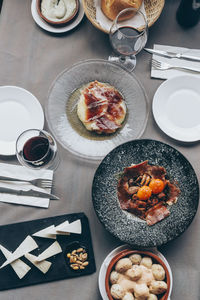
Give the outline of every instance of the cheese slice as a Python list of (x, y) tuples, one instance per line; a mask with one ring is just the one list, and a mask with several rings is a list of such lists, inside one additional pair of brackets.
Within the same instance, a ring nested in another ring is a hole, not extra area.
[(58, 225), (59, 226), (52, 225), (45, 228), (33, 234), (32, 236), (35, 236), (45, 238), (56, 239), (56, 235), (70, 235), (70, 233), (66, 232), (58, 232), (58, 230), (64, 226), (68, 225), (69, 223), (68, 221), (64, 221), (64, 222)]
[(0, 269), (11, 263), (19, 258), (23, 256), (27, 253), (32, 251), (37, 248), (38, 248), (38, 246), (37, 244), (31, 236), (27, 236), (25, 239), (13, 253), (9, 257), (1, 266)]
[[(25, 263), (22, 260), (19, 259), (15, 260), (15, 261), (11, 263), (11, 266), (19, 278), (22, 279), (28, 272), (31, 268)], [(1, 245), (0, 244), (0, 249), (6, 258), (8, 259), (12, 256), (12, 252), (8, 251), (6, 248)]]
[(29, 253), (28, 253), (24, 255), (26, 256), (25, 257), (36, 267), (43, 273), (45, 274), (48, 271), (52, 264), (51, 262), (44, 260), (40, 262), (36, 262), (37, 256), (35, 256)]
[(80, 219), (77, 220), (71, 223), (65, 225), (60, 228), (59, 227), (59, 232), (66, 232), (70, 233), (81, 234), (82, 230), (81, 222)]
[(62, 232), (62, 228), (64, 227), (65, 229), (65, 226), (69, 225), (69, 223), (70, 222), (66, 221), (60, 224), (54, 228), (57, 235), (70, 235), (70, 233), (68, 232)]
[(50, 225), (52, 226), (49, 226), (31, 235), (34, 236), (39, 237), (52, 239), (56, 239), (56, 233), (53, 233), (57, 231), (54, 230), (55, 226), (54, 225)]
[(43, 252), (35, 259), (35, 262), (39, 262), (44, 260), (57, 254), (61, 252), (62, 252), (62, 250), (58, 242), (56, 241), (51, 245)]
[(70, 233), (64, 232), (59, 232), (59, 228), (60, 229), (65, 226), (69, 224), (69, 222), (67, 221), (65, 221), (60, 224), (56, 226), (53, 227), (55, 228), (50, 229), (49, 233), (57, 235), (70, 235)]

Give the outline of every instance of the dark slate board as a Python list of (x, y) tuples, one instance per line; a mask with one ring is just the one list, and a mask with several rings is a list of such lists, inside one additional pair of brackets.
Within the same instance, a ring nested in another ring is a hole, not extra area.
[[(0, 226), (0, 244), (12, 252), (16, 250), (16, 249), (27, 236), (30, 235), (51, 225), (58, 225), (67, 220), (71, 223), (77, 219), (81, 219), (82, 229), (82, 234), (70, 234), (70, 236), (57, 236), (57, 240), (62, 248), (63, 252), (47, 259), (49, 261), (53, 263), (45, 275), (23, 256), (20, 259), (30, 266), (31, 270), (21, 279), (19, 279), (12, 267), (8, 265), (0, 270), (0, 290), (10, 289), (42, 283), (75, 277), (92, 274), (96, 271), (95, 261), (92, 244), (90, 229), (88, 220), (84, 213), (77, 213), (75, 214), (69, 214), (25, 222), (18, 223)], [(84, 247), (88, 254), (89, 265), (85, 270), (79, 271), (75, 271), (70, 268), (67, 261), (66, 256), (70, 246), (75, 242), (75, 246), (79, 245)], [(30, 253), (37, 256), (41, 253), (55, 241), (54, 239), (49, 239), (37, 237), (33, 237), (39, 247)], [(5, 260), (4, 254), (0, 250), (0, 265), (2, 265)]]
[[(145, 139), (135, 140), (123, 144), (117, 147), (108, 154), (99, 165), (94, 176), (92, 191), (92, 195), (94, 208), (99, 219), (108, 231), (123, 242), (136, 247), (151, 247), (160, 246), (176, 238), (186, 230), (192, 221), (197, 211), (199, 200), (199, 184), (194, 169), (186, 158), (176, 149), (160, 141)], [(126, 167), (132, 164), (137, 164), (145, 160), (149, 160), (149, 164), (162, 166), (166, 168), (167, 173), (172, 180), (177, 181), (181, 191), (177, 203), (169, 207), (170, 216), (152, 226), (148, 226), (146, 222), (131, 214), (121, 209), (117, 195), (117, 186), (119, 175)]]

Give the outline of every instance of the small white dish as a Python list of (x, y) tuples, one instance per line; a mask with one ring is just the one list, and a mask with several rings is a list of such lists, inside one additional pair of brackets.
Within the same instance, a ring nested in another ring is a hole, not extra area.
[(38, 14), (36, 4), (37, 6), (37, 0), (32, 0), (31, 9), (32, 16), (37, 25), (43, 29), (49, 32), (54, 33), (62, 33), (67, 32), (73, 29), (74, 28), (80, 23), (84, 16), (84, 11), (83, 6), (81, 1), (80, 0), (79, 6), (79, 10), (76, 17), (75, 16), (74, 21), (71, 22), (65, 26), (60, 27), (56, 27), (49, 24), (42, 19)]
[[(99, 289), (100, 293), (103, 300), (109, 300), (109, 299), (106, 292), (105, 285), (105, 280), (107, 268), (109, 264), (113, 257), (123, 250), (128, 248), (131, 246), (125, 245), (121, 245), (110, 252), (105, 259), (102, 264), (99, 273), (98, 281)], [(166, 300), (170, 300), (170, 296), (172, 291), (173, 281), (172, 272), (170, 267), (165, 257), (155, 248), (151, 249), (149, 249), (147, 250), (152, 252), (162, 259), (167, 267), (169, 272), (171, 285), (170, 284), (170, 289), (168, 299)]]
[(16, 151), (16, 141), (19, 135), (24, 131), (31, 128), (42, 129), (44, 125), (44, 115), (43, 110), (39, 102), (35, 96), (26, 90), (22, 88), (14, 86), (1, 86), (0, 89), (0, 155), (15, 155)]
[(184, 75), (169, 79), (160, 85), (155, 94), (153, 100), (152, 109), (155, 120), (159, 127), (164, 132), (169, 136), (177, 140), (184, 142), (195, 142), (200, 140), (200, 119), (199, 115), (200, 109), (200, 81), (197, 77), (189, 75)]

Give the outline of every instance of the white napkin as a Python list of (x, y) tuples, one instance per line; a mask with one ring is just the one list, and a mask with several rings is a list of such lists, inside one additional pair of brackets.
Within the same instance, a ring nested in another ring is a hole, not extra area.
[[(165, 62), (171, 65), (183, 67), (190, 67), (199, 68), (200, 70), (200, 62), (196, 61), (187, 60), (175, 58), (171, 58), (163, 57), (159, 55), (153, 53), (152, 58), (153, 59), (160, 61)], [(164, 79), (168, 79), (176, 76), (185, 75), (191, 74), (200, 78), (200, 74), (191, 73), (187, 71), (177, 70), (178, 69), (158, 70), (156, 69), (151, 66), (151, 77), (156, 78)], [(165, 45), (161, 45), (155, 44), (154, 49), (158, 50), (169, 51), (177, 53), (187, 53), (188, 55), (192, 55), (200, 57), (200, 49), (191, 49), (180, 47), (169, 46)]]
[[(33, 170), (22, 166), (0, 163), (0, 175), (15, 178), (29, 180), (38, 179), (36, 178), (41, 178), (53, 180), (53, 171), (49, 170)], [(21, 196), (10, 194), (4, 193), (0, 193), (0, 202), (4, 202), (24, 205), (40, 207), (44, 208), (48, 208), (50, 199), (48, 198), (44, 198), (28, 196)], [(51, 193), (51, 189), (42, 189), (34, 186), (28, 183), (20, 182), (16, 182), (0, 181), (0, 187), (3, 187), (22, 190), (26, 190), (33, 189), (39, 191)]]
[[(108, 32), (109, 32), (110, 28), (112, 24), (112, 21), (107, 18), (103, 13), (101, 9), (101, 0), (94, 0), (94, 2), (96, 9), (96, 19), (98, 23), (99, 23), (102, 28)], [(146, 19), (146, 14), (144, 6), (144, 2), (143, 2), (139, 10), (140, 11), (144, 14), (144, 15)], [(142, 25), (143, 25), (139, 20), (137, 24), (137, 22), (135, 23), (138, 28)]]

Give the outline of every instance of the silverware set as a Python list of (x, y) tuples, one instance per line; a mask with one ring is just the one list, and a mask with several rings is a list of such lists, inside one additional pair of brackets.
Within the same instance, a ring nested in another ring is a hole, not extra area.
[(200, 63), (200, 57), (186, 54), (187, 53), (177, 53), (169, 51), (165, 51), (153, 49), (144, 48), (144, 50), (152, 54), (157, 54), (157, 55), (169, 58), (176, 58), (189, 60), (194, 61), (199, 61)]
[[(155, 54), (160, 56), (169, 58), (169, 60), (173, 58), (176, 58), (181, 60), (194, 61), (200, 62), (200, 57), (187, 54), (187, 50), (185, 53), (177, 53), (169, 51), (163, 51), (161, 50), (144, 48), (144, 50), (152, 54)], [(158, 60), (152, 59), (152, 64), (153, 68), (160, 70), (176, 69), (180, 70), (185, 71), (196, 73), (200, 73), (200, 68), (185, 66), (176, 65), (164, 62)]]
[(187, 67), (179, 66), (171, 65), (165, 62), (157, 61), (159, 60), (152, 59), (152, 66), (157, 69), (161, 70), (174, 69), (184, 70), (196, 73), (200, 73), (200, 69), (198, 69)]
[[(52, 194), (47, 192), (37, 191), (32, 189), (26, 190), (21, 190), (10, 188), (4, 187), (0, 187), (0, 193), (13, 194), (13, 195), (24, 196), (28, 196), (44, 198), (48, 198), (58, 200), (60, 199), (56, 196)], [(28, 180), (15, 178), (12, 177), (0, 176), (0, 181), (8, 182), (12, 183), (13, 182), (17, 182), (28, 183), (34, 186), (45, 189), (51, 189), (52, 187), (52, 181), (53, 180), (40, 178), (32, 180)]]
[(26, 182), (38, 187), (43, 188), (51, 188), (52, 186), (52, 180), (39, 178), (38, 179), (30, 180), (19, 179), (10, 177), (0, 176), (0, 181), (4, 181), (17, 182)]

